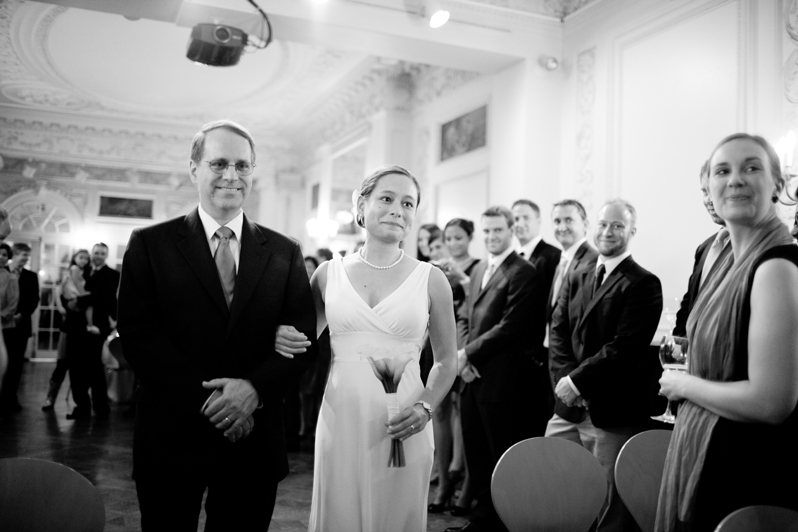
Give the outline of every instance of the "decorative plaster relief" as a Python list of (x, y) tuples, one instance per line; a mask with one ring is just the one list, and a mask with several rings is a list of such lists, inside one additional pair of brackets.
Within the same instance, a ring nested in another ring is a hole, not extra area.
[(187, 137), (140, 131), (123, 131), (104, 128), (25, 121), (20, 119), (10, 120), (0, 117), (0, 150), (36, 157), (51, 158), (61, 158), (66, 157), (86, 159), (93, 162), (130, 162), (139, 164), (184, 167), (191, 139)]
[(595, 47), (579, 54), (576, 61), (577, 71), (577, 127), (576, 150), (576, 196), (588, 212), (593, 212), (593, 187), (594, 177), (592, 159), (594, 144), (593, 109), (594, 109), (596, 89), (594, 76), (595, 64)]
[(145, 186), (165, 186), (175, 190), (185, 186), (191, 189), (189, 177), (185, 174), (150, 171), (132, 168), (113, 168), (58, 161), (39, 162), (29, 159), (10, 157), (5, 157), (5, 165), (0, 174), (0, 178), (9, 182), (19, 178), (34, 179), (49, 183), (56, 181), (62, 182), (73, 180), (78, 183), (94, 182), (99, 183), (105, 182)]
[[(478, 73), (402, 62), (391, 66), (376, 62), (369, 71), (351, 83), (311, 113), (314, 118), (313, 123), (297, 132), (297, 153), (307, 156), (311, 153), (306, 146), (315, 146), (334, 141), (346, 132), (366, 123), (371, 116), (383, 110), (409, 111), (447, 95), (456, 89), (480, 77)], [(299, 154), (298, 159), (303, 161), (303, 156)]]

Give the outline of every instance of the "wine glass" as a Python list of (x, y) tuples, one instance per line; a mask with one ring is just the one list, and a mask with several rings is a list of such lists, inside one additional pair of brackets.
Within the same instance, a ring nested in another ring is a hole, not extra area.
[[(665, 335), (662, 339), (659, 350), (659, 358), (664, 371), (688, 371), (688, 354), (687, 350), (688, 342), (686, 338), (682, 337)], [(667, 423), (675, 423), (675, 416), (672, 412), (670, 399), (668, 399), (666, 411), (662, 415), (656, 416), (652, 416), (652, 419)]]

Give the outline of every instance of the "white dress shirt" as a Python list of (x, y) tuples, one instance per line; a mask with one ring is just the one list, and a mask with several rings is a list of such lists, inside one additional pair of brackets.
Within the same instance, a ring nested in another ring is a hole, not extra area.
[(499, 268), (505, 260), (513, 251), (512, 247), (508, 247), (504, 252), (496, 256), (489, 254), (487, 261), (487, 268), (481, 284), (482, 290), (486, 286), (490, 278)]
[[(243, 225), (243, 210), (241, 210), (236, 217), (231, 220), (225, 225), (233, 232), (233, 236), (229, 241), (229, 246), (234, 259), (237, 274), (239, 265), (241, 244), (240, 246), (240, 237)], [(199, 216), (205, 232), (210, 251), (213, 257), (219, 244), (219, 240), (214, 233), (222, 226), (212, 218), (200, 205), (198, 209)]]
[(541, 241), (543, 236), (539, 235), (528, 242), (524, 245), (516, 249), (517, 253), (528, 261), (530, 258), (534, 250)]

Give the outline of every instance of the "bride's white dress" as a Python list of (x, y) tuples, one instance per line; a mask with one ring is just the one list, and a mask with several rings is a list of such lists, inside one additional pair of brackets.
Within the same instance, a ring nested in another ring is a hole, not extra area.
[(309, 532), (426, 532), (429, 483), (433, 459), (433, 441), (432, 424), (403, 442), (406, 461), (405, 468), (388, 467), (392, 441), (387, 432), (386, 393), (367, 359), (413, 355), (405, 369), (397, 391), (401, 410), (418, 400), (423, 390), (418, 362), (429, 315), (428, 279), (431, 266), (421, 262), (396, 290), (371, 309), (356, 291), (347, 276), (340, 256), (328, 264), (325, 298), (326, 314), (331, 336), (332, 363), (316, 430), (314, 479)]

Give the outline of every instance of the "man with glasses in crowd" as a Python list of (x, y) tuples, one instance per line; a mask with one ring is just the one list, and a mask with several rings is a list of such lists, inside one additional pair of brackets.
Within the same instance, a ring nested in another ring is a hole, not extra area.
[[(206, 530), (268, 530), (276, 496), (277, 483), (289, 473), (281, 411), (285, 393), (311, 363), (316, 353), (315, 309), (302, 253), (297, 242), (249, 220), (241, 208), (252, 187), (255, 158), (254, 140), (246, 129), (228, 120), (207, 123), (193, 139), (189, 175), (199, 192), (199, 207), (187, 215), (132, 232), (124, 259), (119, 298), (119, 330), (125, 354), (140, 379), (134, 447), (134, 471), (144, 530), (196, 530), (202, 498), (206, 489)], [(305, 352), (288, 359), (273, 351), (277, 326), (285, 322), (314, 340)]]

